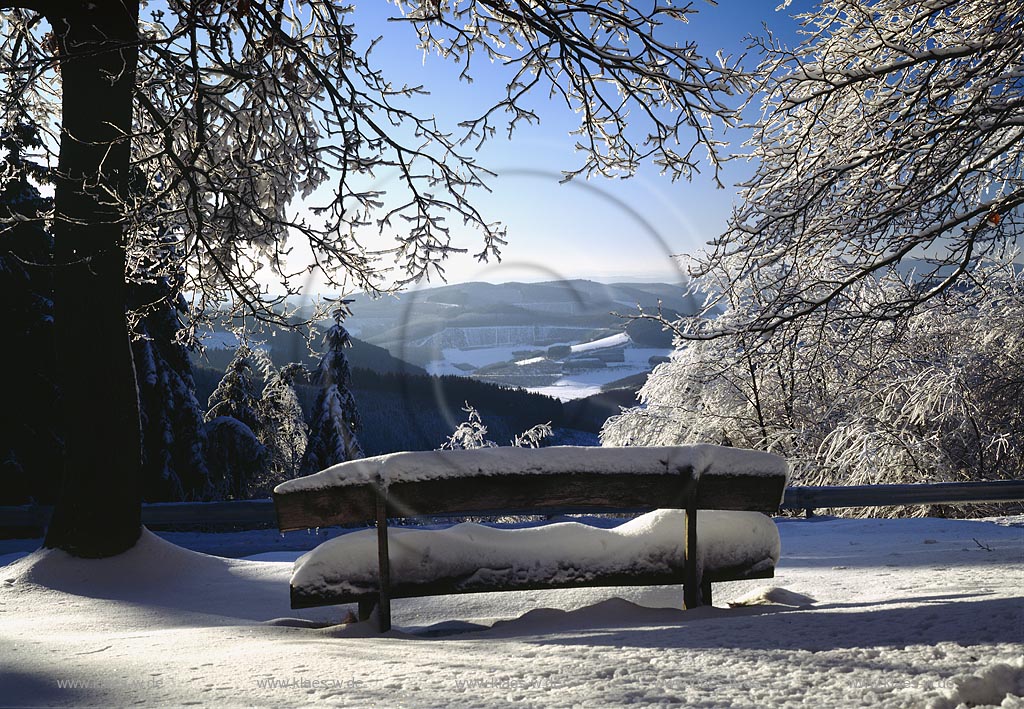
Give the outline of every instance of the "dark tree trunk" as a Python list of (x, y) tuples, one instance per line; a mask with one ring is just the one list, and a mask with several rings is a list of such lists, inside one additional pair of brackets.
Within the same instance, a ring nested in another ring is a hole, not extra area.
[(134, 90), (137, 62), (138, 0), (72, 0), (49, 17), (60, 53), (63, 110), (59, 164), (55, 181), (55, 310), (54, 325), (66, 436), (66, 458), (62, 489), (44, 545), (84, 557), (108, 557), (133, 547), (141, 532), (141, 439), (137, 388), (125, 313), (125, 222), (122, 201), (127, 194)]

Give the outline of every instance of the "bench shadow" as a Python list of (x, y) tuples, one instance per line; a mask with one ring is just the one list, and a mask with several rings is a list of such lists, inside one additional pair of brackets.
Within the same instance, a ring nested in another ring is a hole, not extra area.
[(970, 644), (1002, 642), (1019, 643), (1024, 625), (1023, 603), (1020, 598), (991, 598), (982, 600), (934, 600), (914, 607), (881, 608), (872, 605), (861, 610), (836, 608), (815, 610), (780, 609), (774, 612), (719, 619), (717, 623), (703, 623), (701, 619), (684, 622), (676, 627), (653, 628), (642, 633), (629, 629), (595, 629), (580, 637), (555, 637), (538, 639), (543, 644), (577, 644), (638, 645), (642, 647), (671, 647), (697, 650), (726, 647), (755, 650), (794, 650), (817, 651), (856, 648), (902, 648), (909, 644), (935, 644), (939, 642), (955, 642)]
[[(526, 615), (476, 633), (460, 633), (460, 639), (518, 638), (542, 645), (602, 645), (612, 647), (667, 647), (689, 649), (729, 648), (763, 650), (800, 650), (813, 651), (865, 647), (904, 647), (908, 645), (947, 642), (966, 644), (1020, 643), (1024, 626), (1024, 598), (982, 598), (966, 595), (935, 596), (876, 603), (831, 604), (819, 607), (754, 606), (728, 609), (716, 608), (679, 611), (672, 609), (630, 609), (636, 605), (617, 598), (619, 604), (605, 602), (592, 607), (545, 617)], [(590, 622), (599, 611), (620, 610), (619, 620), (607, 617), (606, 622)]]

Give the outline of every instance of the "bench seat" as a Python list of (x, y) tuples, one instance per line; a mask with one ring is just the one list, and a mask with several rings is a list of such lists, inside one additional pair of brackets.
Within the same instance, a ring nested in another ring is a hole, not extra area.
[[(656, 510), (608, 530), (576, 522), (561, 522), (523, 529), (500, 529), (467, 522), (444, 529), (390, 528), (389, 548), (392, 598), (465, 593), (592, 586), (682, 584), (684, 579), (686, 522), (683, 510)], [(352, 532), (322, 544), (296, 561), (291, 583), (293, 607), (373, 601), (379, 592), (378, 541), (375, 529)], [(770, 518), (758, 512), (699, 511), (697, 557), (705, 582), (771, 577), (781, 552), (778, 530)]]

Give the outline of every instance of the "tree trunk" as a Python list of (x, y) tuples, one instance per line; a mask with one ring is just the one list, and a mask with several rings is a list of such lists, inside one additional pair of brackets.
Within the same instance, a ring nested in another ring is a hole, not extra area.
[(63, 112), (59, 163), (55, 181), (54, 246), (55, 250), (54, 323), (66, 440), (66, 454), (62, 488), (44, 545), (84, 557), (106, 557), (131, 549), (141, 534), (141, 437), (137, 388), (126, 318), (124, 199), (128, 193), (133, 101), (137, 62), (138, 0), (79, 0), (61, 5), (58, 16), (49, 16), (60, 55)]

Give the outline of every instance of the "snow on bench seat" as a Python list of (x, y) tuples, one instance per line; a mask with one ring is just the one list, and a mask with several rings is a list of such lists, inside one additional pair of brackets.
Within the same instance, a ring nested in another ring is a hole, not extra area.
[[(609, 530), (574, 522), (561, 522), (533, 528), (497, 529), (473, 523), (462, 523), (446, 529), (389, 529), (392, 597), (421, 595), (422, 588), (440, 584), (450, 593), (557, 587), (561, 585), (625, 585), (630, 577), (651, 579), (663, 575), (665, 584), (682, 582), (686, 523), (683, 510), (656, 510)], [(724, 575), (734, 579), (738, 570), (751, 578), (770, 576), (780, 555), (780, 538), (773, 520), (758, 512), (702, 511), (698, 518), (698, 560), (708, 581)], [(363, 530), (325, 542), (296, 561), (292, 578), (293, 599), (336, 597), (338, 602), (350, 602), (379, 591), (378, 542), (375, 530)]]

